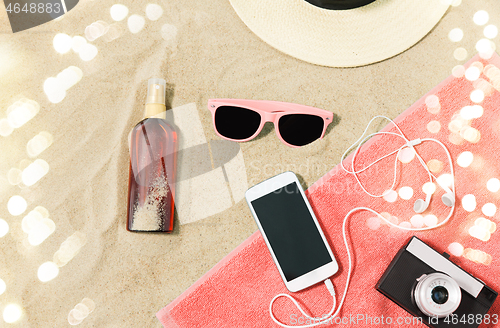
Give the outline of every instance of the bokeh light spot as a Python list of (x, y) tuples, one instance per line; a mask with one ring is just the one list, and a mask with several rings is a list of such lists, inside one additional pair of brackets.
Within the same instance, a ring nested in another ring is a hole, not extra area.
[(124, 19), (125, 19), (129, 12), (129, 10), (125, 5), (119, 4), (115, 4), (110, 8), (110, 12), (111, 18), (115, 21), (120, 21)]
[(38, 271), (38, 277), (41, 282), (47, 282), (52, 280), (58, 276), (59, 272), (59, 267), (53, 262), (44, 262), (39, 268)]
[(454, 58), (457, 60), (462, 61), (466, 59), (468, 54), (467, 50), (461, 46), (454, 51)]
[(483, 91), (481, 90), (475, 90), (471, 92), (470, 97), (471, 100), (476, 103), (479, 103), (483, 101), (485, 96)]
[[(472, 106), (464, 106), (460, 111), (460, 115), (462, 118), (466, 120), (470, 120), (474, 118), (473, 110)], [(450, 123), (449, 127), (450, 131), (451, 131), (455, 133), (459, 133), (461, 128), (461, 126), (453, 124)]]
[(471, 194), (466, 194), (462, 199), (462, 206), (465, 211), (469, 212), (473, 212), (476, 208), (477, 205), (475, 196)]
[(9, 231), (9, 229), (10, 229), (8, 224), (4, 219), (0, 219), (0, 238), (4, 237)]
[(386, 190), (383, 195), (384, 200), (391, 203), (395, 202), (397, 200), (398, 194), (396, 191), (392, 190)]
[[(448, 129), (453, 133), (458, 134), (465, 126), (469, 126), (469, 120), (464, 119), (461, 114), (457, 114), (453, 115), (452, 119), (448, 125)], [(465, 106), (464, 112), (466, 109), (468, 112), (473, 110)]]
[[(495, 44), (490, 40), (485, 38), (481, 39), (476, 43), (476, 50), (480, 53), (486, 54), (487, 55), (489, 54), (494, 52), (496, 48)], [(487, 56), (485, 57), (488, 58)]]
[(492, 259), (491, 255), (479, 250), (475, 250), (470, 248), (466, 248), (464, 251), (463, 256), (468, 259), (476, 263), (478, 263), (486, 265), (490, 265), (492, 261)]
[(72, 45), (71, 47), (74, 52), (79, 53), (82, 47), (86, 44), (87, 44), (87, 40), (84, 37), (80, 36), (74, 36), (72, 39)]
[(69, 35), (62, 33), (57, 33), (53, 40), (53, 44), (54, 48), (58, 53), (63, 54), (64, 54), (70, 51), (72, 47), (72, 39)]
[(472, 127), (468, 127), (461, 131), (461, 136), (466, 140), (469, 142), (474, 143), (476, 143), (480, 141), (481, 136), (480, 132), (476, 129)]
[(464, 35), (462, 29), (458, 28), (454, 28), (449, 32), (448, 36), (451, 42), (458, 42), (462, 40)]
[(380, 219), (377, 217), (371, 217), (367, 219), (366, 223), (367, 227), (371, 229), (372, 230), (377, 230), (381, 225)]
[(444, 174), (443, 174), (437, 178), (437, 181), (439, 185), (449, 187), (447, 188), (451, 188), (453, 184), (454, 180), (452, 175), (448, 173)]
[(83, 45), (79, 53), (80, 58), (84, 61), (89, 61), (93, 59), (97, 56), (98, 52), (98, 48), (91, 44), (86, 43), (88, 44)]
[(465, 76), (467, 80), (472, 81), (474, 81), (478, 79), (480, 75), (480, 70), (476, 67), (472, 66), (468, 68), (467, 68), (465, 72)]
[(90, 313), (94, 311), (95, 307), (95, 303), (92, 299), (88, 298), (84, 298), (81, 303), (85, 305), (89, 310)]
[(433, 227), (437, 225), (438, 221), (438, 219), (435, 215), (431, 214), (424, 216), (423, 221), (425, 225), (429, 227)]
[(41, 206), (36, 206), (38, 207), (35, 207), (34, 211), (38, 212), (43, 218), (47, 218), (49, 217), (49, 213), (47, 209), (46, 208)]
[(171, 42), (175, 40), (177, 36), (178, 30), (176, 26), (168, 24), (164, 24), (161, 29), (161, 34), (162, 38), (166, 41), (170, 41)]
[(483, 71), (484, 67), (483, 63), (479, 61), (477, 61), (473, 62), (470, 66), (472, 67), (476, 67), (478, 68), (480, 73)]
[(403, 221), (405, 222), (401, 222), (399, 225), (400, 227), (410, 229), (412, 226), (410, 222), (409, 222)]
[(480, 26), (484, 25), (488, 22), (489, 18), (489, 14), (485, 10), (481, 10), (479, 11), (478, 11), (474, 14), (473, 19), (474, 23)]
[(493, 39), (497, 37), (498, 33), (498, 30), (497, 26), (493, 25), (489, 25), (487, 26), (486, 26), (483, 32), (485, 37), (489, 39)]
[(48, 98), (50, 102), (55, 103), (59, 103), (64, 99), (66, 95), (66, 91), (62, 84), (57, 78), (53, 77), (50, 77), (45, 80), (44, 87), (43, 85), (44, 91)]
[(80, 303), (76, 305), (74, 309), (75, 311), (74, 315), (76, 319), (80, 319), (82, 320), (86, 318), (89, 314), (90, 312), (87, 306), (81, 303)]
[(423, 192), (427, 195), (430, 194), (434, 194), (436, 190), (436, 185), (432, 182), (426, 182), (422, 187)]
[(436, 95), (430, 95), (426, 97), (425, 102), (427, 109), (431, 114), (438, 114), (441, 108), (440, 104), (439, 99)]
[(486, 66), (484, 70), (484, 74), (490, 79), (493, 84), (497, 84), (500, 80), (500, 69), (499, 69), (494, 65), (490, 64)]
[(465, 168), (470, 166), (474, 158), (473, 154), (469, 151), (465, 151), (460, 154), (457, 159), (457, 164), (461, 167)]
[(4, 118), (5, 119), (0, 119), (0, 136), (6, 137), (10, 135), (14, 130), (14, 127), (11, 126), (8, 120)]
[(22, 177), (22, 182), (27, 186), (32, 186), (48, 173), (49, 169), (49, 166), (47, 162), (41, 159), (37, 159), (35, 162), (31, 163), (27, 168), (23, 170)]
[(30, 157), (35, 157), (37, 156), (49, 147), (53, 142), (53, 136), (49, 133), (45, 131), (42, 131), (37, 135), (27, 142), (27, 152)]
[(7, 205), (9, 213), (14, 216), (16, 216), (20, 215), (25, 212), (27, 208), (27, 204), (26, 200), (22, 197), (18, 195), (15, 195), (10, 198)]
[(70, 311), (68, 315), (68, 323), (73, 326), (78, 325), (83, 322), (83, 319), (77, 319), (74, 314), (75, 314), (75, 310), (74, 309)]
[(439, 121), (430, 121), (427, 125), (427, 130), (431, 133), (435, 134), (439, 132), (441, 128), (441, 125)]
[(24, 169), (22, 175), (22, 179), (23, 183), (27, 186), (31, 186), (41, 179), (47, 172), (46, 167), (48, 168), (48, 163), (43, 160), (38, 159), (33, 163), (31, 163), (28, 167)]
[(451, 254), (458, 257), (462, 255), (464, 251), (464, 247), (459, 243), (457, 242), (453, 242), (448, 246), (448, 250), (450, 253)]
[(146, 7), (146, 15), (149, 20), (154, 21), (158, 20), (163, 14), (163, 10), (162, 7), (156, 4), (148, 4)]
[(129, 17), (127, 23), (129, 29), (131, 33), (135, 34), (140, 32), (144, 27), (145, 23), (145, 19), (142, 16), (134, 14)]
[(436, 159), (432, 159), (427, 162), (427, 165), (430, 171), (435, 174), (439, 173), (442, 171), (443, 167), (444, 166), (442, 162)]
[(98, 38), (107, 33), (110, 27), (110, 26), (107, 22), (103, 21), (97, 21), (86, 27), (85, 32), (85, 36), (87, 40), (92, 41), (96, 40)]
[(412, 161), (415, 157), (415, 151), (414, 149), (409, 147), (405, 147), (399, 152), (398, 159), (403, 163), (408, 163)]
[(17, 101), (13, 104), (7, 109), (7, 117), (9, 124), (12, 128), (18, 128), (26, 123), (36, 116), (40, 109), (40, 105), (35, 101), (24, 98)]
[(480, 105), (473, 105), (472, 108), (472, 118), (480, 118), (483, 114), (484, 112), (484, 108)]
[(20, 306), (16, 304), (8, 304), (4, 309), (3, 314), (3, 318), (6, 323), (14, 323), (20, 319), (22, 315), (22, 310)]
[(118, 38), (122, 35), (125, 30), (125, 29), (122, 25), (118, 23), (114, 23), (109, 26), (109, 30), (108, 31), (104, 36), (104, 38), (106, 42), (110, 42)]
[(86, 235), (83, 233), (77, 231), (66, 239), (61, 245), (58, 251), (54, 254), (53, 259), (54, 263), (59, 267), (66, 265), (70, 260), (74, 258), (86, 242)]
[(482, 209), (482, 213), (485, 215), (489, 217), (493, 217), (496, 213), (497, 209), (496, 205), (495, 205), (492, 203), (487, 203), (483, 205)]
[(79, 303), (69, 312), (68, 317), (68, 322), (72, 325), (77, 325), (81, 323), (95, 308), (95, 304), (92, 300), (88, 298), (85, 298)]
[(56, 227), (54, 222), (46, 216), (40, 212), (39, 207), (38, 207), (23, 218), (22, 223), (22, 230), (28, 234), (28, 242), (33, 246), (40, 245), (44, 241), (54, 232)]
[(412, 217), (410, 220), (411, 224), (416, 228), (422, 228), (424, 225), (424, 218), (422, 215), (418, 214), (417, 214), (413, 216)]
[(413, 196), (413, 190), (411, 187), (407, 186), (400, 188), (399, 193), (399, 197), (405, 200), (408, 200), (412, 198)]
[(22, 171), (17, 168), (12, 168), (8, 171), (7, 175), (7, 179), (11, 185), (17, 185), (22, 182), (21, 174), (22, 176)]
[(481, 227), (484, 229), (488, 230), (490, 233), (494, 233), (496, 230), (496, 223), (488, 219), (481, 217), (475, 221), (474, 225)]
[(491, 233), (487, 230), (479, 226), (474, 225), (474, 226), (471, 227), (468, 232), (473, 237), (483, 241), (487, 241), (490, 239), (491, 235)]
[[(391, 217), (391, 214), (387, 212), (384, 212), (380, 213), (381, 219), (382, 219), (381, 223), (384, 224), (385, 224), (387, 219), (388, 220), (390, 221)], [(383, 220), (384, 219), (386, 220)]]
[(487, 189), (492, 192), (498, 192), (500, 189), (500, 180), (496, 178), (491, 178), (493, 179), (489, 179), (487, 183)]
[(99, 31), (98, 27), (93, 24), (91, 24), (85, 28), (85, 38), (89, 41), (93, 41), (97, 39), (100, 35), (99, 36)]
[(457, 78), (460, 78), (464, 76), (465, 72), (465, 67), (462, 65), (458, 65), (454, 67), (453, 67), (452, 71), (452, 75)]

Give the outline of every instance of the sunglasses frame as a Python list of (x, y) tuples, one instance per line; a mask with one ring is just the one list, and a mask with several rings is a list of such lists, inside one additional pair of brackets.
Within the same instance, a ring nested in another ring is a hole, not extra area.
[[(334, 114), (325, 110), (304, 105), (277, 101), (256, 100), (234, 99), (208, 99), (208, 108), (211, 112), (213, 125), (215, 131), (218, 136), (224, 139), (237, 142), (246, 142), (256, 137), (261, 131), (266, 122), (273, 122), (276, 133), (281, 142), (291, 147), (296, 148), (304, 147), (290, 144), (283, 139), (279, 131), (279, 119), (283, 116), (291, 114), (307, 114), (317, 116), (322, 118), (324, 123), (322, 134), (317, 140), (323, 138), (327, 127), (333, 120)], [(215, 122), (215, 114), (217, 109), (222, 106), (227, 106), (238, 107), (251, 110), (257, 112), (261, 118), (260, 124), (256, 132), (248, 138), (244, 139), (232, 139), (221, 135), (218, 131)]]

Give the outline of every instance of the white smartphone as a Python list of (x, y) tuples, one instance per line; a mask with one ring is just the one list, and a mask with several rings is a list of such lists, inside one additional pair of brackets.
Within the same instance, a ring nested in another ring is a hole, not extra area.
[(338, 265), (311, 207), (297, 178), (293, 172), (285, 172), (260, 183), (248, 189), (245, 195), (247, 202), (270, 252), (273, 259), (288, 290), (292, 292), (296, 292), (327, 279), (338, 271)]

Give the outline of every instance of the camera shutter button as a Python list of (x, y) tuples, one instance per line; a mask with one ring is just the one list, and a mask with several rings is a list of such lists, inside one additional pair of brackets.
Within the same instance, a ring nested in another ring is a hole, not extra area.
[(416, 279), (416, 281), (419, 281), (427, 276), (426, 274), (422, 274), (419, 278)]

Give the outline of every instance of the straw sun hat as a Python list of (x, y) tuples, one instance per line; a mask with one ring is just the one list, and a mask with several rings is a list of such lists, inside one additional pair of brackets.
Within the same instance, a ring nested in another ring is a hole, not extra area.
[(254, 33), (271, 46), (289, 55), (314, 64), (335, 67), (352, 67), (365, 65), (384, 60), (405, 51), (425, 36), (438, 23), (449, 7), (449, 0), (307, 0), (230, 0), (231, 4), (240, 18)]

